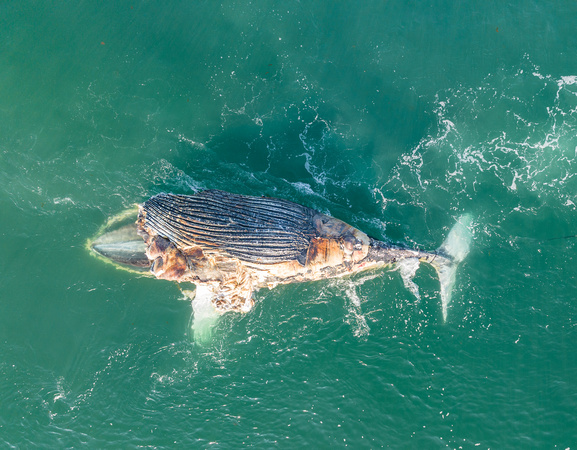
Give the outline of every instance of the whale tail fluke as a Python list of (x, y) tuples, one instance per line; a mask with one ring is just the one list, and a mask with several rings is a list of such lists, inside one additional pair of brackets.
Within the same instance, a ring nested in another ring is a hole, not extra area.
[(440, 283), (440, 292), (442, 307), (443, 318), (446, 322), (447, 317), (448, 307), (451, 301), (451, 297), (456, 278), (456, 274), (458, 266), (466, 257), (469, 252), (472, 239), (472, 234), (470, 229), (472, 221), (472, 216), (468, 213), (459, 218), (457, 222), (452, 228), (444, 242), (437, 251), (438, 256), (429, 262), (437, 271)]

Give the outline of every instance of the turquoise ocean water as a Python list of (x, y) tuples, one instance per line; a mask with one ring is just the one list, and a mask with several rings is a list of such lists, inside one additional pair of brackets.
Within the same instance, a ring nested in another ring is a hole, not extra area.
[[(573, 1), (458, 2), (198, 1), (24, 1), (0, 1), (0, 447), (185, 448), (332, 448), (577, 448), (577, 270), (575, 262), (577, 192), (577, 3)], [(414, 279), (421, 292), (420, 302), (405, 286), (398, 271), (374, 271), (345, 278), (258, 291), (254, 310), (247, 315), (225, 314), (215, 326), (211, 340), (200, 345), (191, 331), (192, 308), (175, 284), (125, 273), (92, 257), (84, 245), (110, 217), (158, 192), (190, 193), (209, 188), (289, 199), (343, 219), (375, 237), (428, 250), (438, 248), (459, 216), (472, 214), (472, 252), (460, 267), (446, 324), (442, 319), (437, 278), (429, 267), (422, 266)]]

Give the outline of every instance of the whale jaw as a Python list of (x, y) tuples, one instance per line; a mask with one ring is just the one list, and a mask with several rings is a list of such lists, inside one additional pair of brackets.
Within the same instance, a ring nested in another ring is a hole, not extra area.
[(97, 255), (109, 261), (131, 269), (142, 270), (148, 270), (150, 267), (150, 262), (146, 255), (146, 246), (141, 236), (138, 235), (134, 217), (130, 217), (131, 221), (127, 224), (125, 220), (112, 221), (92, 240), (87, 243), (90, 250)]

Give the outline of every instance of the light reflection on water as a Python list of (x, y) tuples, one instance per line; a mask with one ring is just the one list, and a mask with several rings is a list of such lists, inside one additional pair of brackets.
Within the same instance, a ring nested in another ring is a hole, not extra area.
[[(557, 239), (575, 234), (576, 65), (554, 49), (575, 47), (574, 6), (565, 3), (549, 9), (529, 5), (521, 12), (507, 4), (456, 6), (440, 1), (422, 9), (388, 3), (330, 7), (318, 2), (275, 8), (257, 2), (250, 5), (177, 2), (170, 5), (65, 4), (51, 8), (24, 3), (7, 7), (0, 97), (0, 223), (1, 241), (0, 314), (0, 443), (16, 446), (178, 446), (303, 445), (367, 447), (394, 446), (569, 447), (575, 439), (575, 304), (574, 239)], [(447, 323), (443, 323), (435, 271), (422, 267), (414, 274), (422, 299), (417, 302), (397, 272), (373, 272), (356, 277), (258, 291), (255, 308), (249, 315), (224, 315), (211, 325), (211, 339), (199, 346), (191, 329), (192, 306), (176, 285), (117, 271), (89, 256), (84, 244), (107, 219), (161, 191), (188, 193), (207, 188), (286, 198), (341, 218), (374, 236), (429, 250), (438, 248), (463, 212), (474, 215), (474, 244), (459, 270)]]

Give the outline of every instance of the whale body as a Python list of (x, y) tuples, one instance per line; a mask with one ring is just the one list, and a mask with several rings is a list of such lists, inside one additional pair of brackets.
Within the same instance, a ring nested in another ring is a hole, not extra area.
[[(266, 287), (271, 289), (280, 284), (310, 281), (349, 275), (370, 268), (390, 266), (408, 259), (429, 263), (436, 269), (440, 279), (443, 314), (445, 318), (457, 264), (464, 259), (468, 251), (468, 244), (459, 248), (458, 254), (453, 250), (455, 242), (446, 242), (434, 253), (391, 245), (373, 238), (349, 224), (310, 208), (282, 199), (240, 195), (218, 190), (207, 190), (194, 195), (178, 195), (162, 193), (152, 197), (139, 206), (136, 223), (104, 234), (91, 243), (91, 248), (102, 256), (119, 263), (147, 270), (156, 278), (184, 282), (191, 282), (209, 293), (213, 307), (221, 314), (228, 311), (247, 312), (253, 308), (253, 291)], [(465, 240), (462, 233), (454, 239)], [(456, 235), (455, 226), (450, 235)]]

